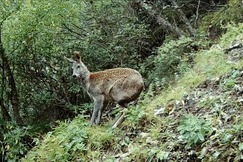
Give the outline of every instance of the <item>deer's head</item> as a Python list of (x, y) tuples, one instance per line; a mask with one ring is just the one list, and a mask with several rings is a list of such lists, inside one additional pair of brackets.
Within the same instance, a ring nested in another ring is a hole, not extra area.
[(83, 78), (83, 79), (87, 77), (87, 75), (89, 72), (87, 68), (83, 63), (81, 60), (80, 53), (81, 52), (75, 51), (73, 53), (73, 58), (68, 58), (64, 56), (64, 60), (65, 58), (68, 62), (72, 63), (73, 75), (72, 73), (73, 78)]

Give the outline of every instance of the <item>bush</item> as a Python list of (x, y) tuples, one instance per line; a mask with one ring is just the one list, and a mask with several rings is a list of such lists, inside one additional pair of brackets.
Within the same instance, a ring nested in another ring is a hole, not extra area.
[(186, 114), (180, 123), (180, 124), (178, 128), (179, 133), (180, 131), (181, 138), (187, 142), (187, 146), (191, 146), (204, 142), (205, 138), (205, 137), (208, 133), (212, 131), (212, 127), (210, 122), (203, 119), (201, 119), (191, 114), (187, 115)]
[(86, 152), (88, 148), (87, 146), (87, 142), (88, 136), (87, 131), (85, 127), (88, 125), (85, 121), (83, 117), (82, 116), (75, 120), (70, 125), (70, 121), (60, 122), (58, 122), (59, 126), (54, 130), (49, 132), (46, 136), (36, 148), (40, 149), (39, 153), (31, 150), (24, 161), (73, 161), (74, 157), (78, 154), (83, 156)]
[(32, 137), (31, 139), (30, 131), (30, 127), (24, 127), (22, 128), (12, 123), (8, 123), (6, 126), (6, 129), (8, 129), (8, 132), (3, 135), (3, 140), (1, 143), (1, 152), (4, 157), (3, 159), (7, 161), (19, 161), (19, 159), (25, 155), (33, 146), (34, 144)]

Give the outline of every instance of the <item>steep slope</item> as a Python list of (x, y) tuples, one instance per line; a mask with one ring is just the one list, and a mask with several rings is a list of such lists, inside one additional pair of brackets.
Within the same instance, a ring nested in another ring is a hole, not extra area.
[(155, 98), (150, 97), (149, 93), (143, 95), (143, 99), (139, 105), (133, 107), (128, 111), (126, 120), (119, 129), (110, 130), (111, 121), (100, 126), (90, 127), (86, 118), (82, 116), (77, 117), (72, 121), (60, 122), (58, 127), (53, 131), (48, 133), (39, 143), (22, 161), (156, 161), (160, 160), (175, 161), (239, 161), (243, 160), (243, 113), (243, 48), (239, 45), (243, 43), (243, 24), (229, 26), (226, 34), (222, 36), (219, 44), (212, 46), (208, 51), (201, 51), (196, 55), (194, 67), (187, 72), (171, 86)]

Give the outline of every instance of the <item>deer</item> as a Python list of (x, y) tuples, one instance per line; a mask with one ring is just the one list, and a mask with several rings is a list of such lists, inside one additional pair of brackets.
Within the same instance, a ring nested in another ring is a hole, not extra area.
[[(124, 108), (128, 108), (128, 104), (133, 101), (137, 101), (138, 98), (142, 92), (145, 88), (144, 82), (141, 74), (136, 70), (129, 68), (116, 68), (95, 72), (90, 72), (86, 66), (82, 61), (79, 51), (73, 51), (73, 58), (68, 58), (64, 55), (64, 59), (71, 63), (73, 71), (72, 77), (78, 79), (81, 84), (90, 97), (94, 100), (94, 106), (90, 122), (91, 125), (99, 125), (101, 120), (103, 110), (105, 109), (109, 102), (117, 103)], [(124, 119), (125, 113), (123, 112), (119, 117), (115, 123), (113, 124), (112, 128), (116, 128), (120, 124), (122, 123)]]

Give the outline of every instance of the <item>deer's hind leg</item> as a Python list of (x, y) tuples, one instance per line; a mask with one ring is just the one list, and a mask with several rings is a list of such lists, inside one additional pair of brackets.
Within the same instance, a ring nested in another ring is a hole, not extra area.
[[(131, 100), (127, 95), (126, 96), (124, 92), (123, 95), (117, 97), (116, 100), (117, 100), (116, 102), (121, 106), (124, 108), (128, 108), (128, 104)], [(121, 113), (115, 121), (113, 125), (112, 126), (113, 129), (119, 126), (125, 119), (126, 110), (121, 111), (123, 112), (119, 112)]]

